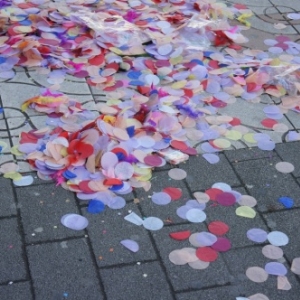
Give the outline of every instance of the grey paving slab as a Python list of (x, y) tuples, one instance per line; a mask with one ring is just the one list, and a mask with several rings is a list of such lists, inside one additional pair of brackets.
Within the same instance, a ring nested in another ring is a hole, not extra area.
[(254, 219), (240, 217), (236, 215), (235, 210), (240, 206), (237, 204), (231, 207), (217, 206), (212, 206), (208, 205), (205, 211), (207, 216), (207, 222), (217, 221), (215, 220), (221, 221), (227, 224), (230, 228), (226, 236), (230, 241), (233, 248), (237, 248), (247, 246), (255, 244), (247, 238), (247, 230), (258, 227), (267, 231), (268, 233), (268, 229), (260, 215), (258, 213)]
[[(89, 225), (87, 229), (97, 261), (99, 267), (137, 262), (143, 260), (149, 260), (156, 259), (157, 257), (147, 231), (144, 227), (135, 225), (125, 220), (124, 217), (130, 213), (127, 211), (132, 211), (140, 215), (137, 206), (134, 204), (128, 204), (123, 210), (114, 210), (107, 208), (102, 214), (92, 214), (86, 213), (85, 209), (83, 209), (83, 214), (89, 219)], [(126, 239), (131, 239), (136, 241), (139, 245), (140, 249), (138, 252), (134, 253), (122, 246), (120, 242)]]
[(234, 3), (232, 4), (236, 3), (245, 4), (249, 7), (250, 6), (266, 6), (270, 5), (270, 1), (268, 0), (261, 0), (263, 1), (258, 0), (254, 0), (249, 3), (249, 1), (247, 0), (227, 0), (224, 2)]
[(107, 295), (107, 299), (116, 300), (134, 299), (145, 300), (169, 300), (174, 299), (165, 276), (161, 267), (158, 262), (151, 262), (147, 263), (143, 263), (130, 266), (115, 268), (103, 269), (99, 270), (105, 287), (105, 291)]
[[(272, 230), (281, 231), (285, 233), (289, 238), (289, 242), (286, 246), (282, 247), (283, 251), (287, 258), (291, 263), (294, 258), (300, 256), (299, 251), (300, 239), (299, 234), (295, 234), (295, 220), (299, 220), (300, 214), (300, 209), (293, 209), (291, 210), (287, 210), (266, 214), (263, 215), (269, 226)], [(300, 275), (299, 278), (300, 280)]]
[(7, 128), (8, 128), (6, 123), (4, 119), (0, 119), (0, 136), (3, 137), (8, 137), (8, 132)]
[(0, 216), (6, 216), (15, 215), (16, 213), (16, 205), (14, 197), (13, 190), (8, 180), (2, 177), (0, 179), (0, 190), (3, 191), (0, 196)]
[(218, 164), (211, 164), (206, 161), (203, 157), (197, 156), (190, 157), (190, 158), (185, 164), (180, 164), (180, 168), (181, 168), (187, 171), (186, 181), (188, 185), (192, 191), (196, 191), (205, 189), (209, 188), (213, 184), (217, 182), (225, 182), (232, 186), (238, 186), (241, 184), (239, 180), (233, 170), (231, 166), (224, 155), (225, 154), (219, 154), (220, 160)]
[(256, 198), (258, 203), (257, 207), (259, 211), (265, 212), (271, 210), (281, 209), (282, 205), (278, 201), (279, 197), (286, 196), (293, 198), (295, 201), (295, 205), (297, 208), (300, 204), (299, 194), (300, 188), (298, 184), (294, 180), (291, 174), (284, 174), (277, 171), (274, 165), (281, 160), (275, 156), (271, 158), (254, 160), (240, 162), (233, 164), (233, 166), (248, 189), (249, 193)]
[(280, 0), (270, 0), (270, 2), (277, 6), (279, 5), (288, 6), (292, 8), (294, 9), (292, 10), (300, 10), (300, 6), (299, 2), (291, 0), (285, 0), (284, 2)]
[(242, 294), (249, 296), (257, 293), (261, 293), (266, 295), (270, 299), (274, 300), (289, 299), (299, 299), (300, 285), (293, 273), (289, 269), (288, 264), (284, 263), (288, 271), (287, 276), (292, 286), (292, 289), (288, 291), (278, 290), (277, 287), (277, 276), (269, 275), (267, 281), (260, 283), (256, 283), (248, 279), (249, 278), (245, 275), (248, 268), (256, 266), (259, 267), (264, 268), (266, 263), (273, 261), (268, 259), (262, 254), (262, 246), (259, 245), (255, 247), (251, 247), (246, 249), (234, 250), (224, 253), (223, 257), (227, 263), (231, 273), (234, 278), (233, 282), (238, 286)]
[[(177, 216), (176, 211), (177, 208), (185, 204), (187, 200), (193, 198), (189, 193), (184, 182), (182, 181), (177, 181), (170, 178), (167, 171), (163, 171), (161, 172), (155, 172), (152, 180), (151, 181), (152, 185), (151, 189), (147, 192), (142, 189), (137, 189), (136, 192), (137, 197), (140, 201), (139, 204), (144, 215), (147, 216), (155, 216), (161, 219), (166, 222), (176, 223), (185, 223), (186, 221)], [(152, 202), (151, 197), (154, 193), (162, 192), (162, 190), (167, 187), (173, 187), (180, 188), (182, 192), (182, 197), (178, 200), (172, 201), (167, 205), (163, 206), (157, 205)]]
[(188, 240), (182, 241), (176, 241), (169, 237), (170, 232), (189, 230), (193, 233), (196, 232), (207, 231), (206, 225), (203, 223), (198, 224), (193, 224), (170, 226), (166, 227), (159, 231), (152, 233), (153, 236), (169, 278), (175, 291), (185, 291), (192, 289), (200, 290), (200, 289), (229, 283), (230, 279), (230, 275), (221, 256), (214, 262), (210, 264), (208, 268), (204, 270), (197, 270), (193, 269), (187, 265), (180, 265), (182, 266), (174, 265), (169, 259), (170, 252), (176, 249), (180, 249), (186, 247), (193, 247)]
[(229, 299), (236, 299), (236, 297), (241, 296), (241, 294), (239, 290), (239, 286), (233, 285), (227, 285), (229, 286), (220, 287), (216, 287), (199, 291), (188, 292), (184, 293), (180, 293), (176, 294), (176, 299), (179, 300), (208, 300)]
[(40, 87), (36, 86), (32, 82), (28, 84), (28, 80), (24, 73), (17, 73), (20, 81), (21, 82), (15, 83), (8, 82), (4, 83), (0, 83), (1, 93), (1, 97), (5, 113), (5, 116), (7, 113), (7, 117), (12, 117), (16, 116), (16, 112), (11, 110), (6, 109), (11, 107), (20, 109), (21, 104), (26, 100), (33, 97), (40, 95)]
[(300, 175), (300, 163), (299, 156), (297, 155), (300, 151), (300, 142), (290, 142), (288, 145), (284, 144), (280, 144), (276, 147), (276, 151), (283, 160), (291, 163), (294, 165), (295, 169), (293, 172), (293, 174), (297, 177), (299, 177)]
[[(67, 93), (82, 95), (89, 95), (90, 91), (88, 86), (83, 79), (75, 78), (73, 76), (72, 80), (69, 76), (69, 79), (64, 81), (60, 86), (59, 90), (64, 93), (69, 94)], [(39, 85), (43, 87), (49, 87), (53, 85), (47, 82), (47, 76), (39, 74), (37, 73), (39, 72), (32, 71), (28, 73), (30, 74), (29, 75), (34, 82)]]
[(30, 283), (28, 282), (22, 282), (14, 283), (12, 282), (11, 284), (5, 285), (0, 286), (0, 299), (6, 300), (4, 299), (24, 300), (33, 300), (33, 298), (30, 287)]
[(73, 231), (61, 225), (60, 220), (62, 216), (68, 213), (79, 213), (75, 203), (74, 194), (59, 187), (57, 187), (53, 184), (46, 184), (44, 185), (38, 185), (19, 188), (17, 190), (17, 195), (20, 206), (20, 210), (25, 233), (25, 238), (27, 242), (31, 242), (44, 241), (56, 239), (62, 239), (68, 237), (83, 235), (83, 231)]
[[(293, 112), (294, 111), (290, 111), (286, 114), (287, 116), (287, 117), (291, 123), (292, 123), (295, 128), (295, 129), (299, 130), (300, 128), (300, 126), (299, 113)], [(300, 26), (299, 24), (299, 28), (300, 30)]]
[(26, 271), (26, 265), (24, 259), (24, 255), (22, 247), (21, 238), (18, 227), (18, 223), (16, 218), (9, 219), (4, 219), (0, 220), (0, 256), (1, 266), (0, 279), (0, 283), (10, 281), (23, 280), (27, 279), (28, 275)]
[(225, 151), (224, 153), (227, 158), (232, 162), (244, 161), (247, 160), (252, 159), (269, 158), (274, 157), (272, 156), (277, 155), (272, 151), (263, 151), (256, 147), (252, 147), (254, 148), (237, 149), (239, 150), (231, 151)]
[(99, 300), (104, 299), (98, 281), (96, 266), (93, 265), (92, 260), (87, 243), (85, 239), (69, 240), (63, 247), (60, 243), (50, 243), (32, 246), (27, 246), (30, 267), (35, 293), (35, 300), (56, 299), (68, 299), (80, 300), (84, 299)]

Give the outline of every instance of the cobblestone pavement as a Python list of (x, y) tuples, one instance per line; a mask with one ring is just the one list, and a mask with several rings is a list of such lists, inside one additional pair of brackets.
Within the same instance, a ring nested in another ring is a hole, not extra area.
[[(246, 143), (236, 143), (231, 149), (220, 154), (220, 162), (212, 166), (199, 155), (178, 166), (187, 171), (188, 177), (180, 182), (170, 179), (167, 175), (170, 165), (154, 172), (151, 189), (148, 193), (138, 190), (125, 197), (128, 203), (122, 210), (107, 210), (98, 216), (86, 213), (86, 204), (76, 198), (74, 194), (56, 186), (53, 182), (40, 181), (33, 172), (35, 180), (33, 185), (26, 187), (15, 187), (8, 179), (0, 178), (1, 195), (0, 208), (0, 300), (57, 300), (61, 299), (80, 300), (175, 299), (180, 300), (209, 299), (234, 299), (260, 293), (264, 294), (272, 300), (300, 300), (300, 277), (290, 271), (292, 260), (300, 255), (300, 239), (298, 231), (300, 216), (300, 162), (299, 158), (300, 142), (286, 142), (286, 134), (268, 132), (277, 143), (274, 152), (262, 151)], [(44, 117), (33, 111), (21, 112), (20, 103), (29, 98), (39, 94), (40, 87), (49, 85), (45, 78), (34, 72), (19, 68), (15, 78), (0, 83), (1, 102), (4, 112), (0, 121), (0, 138), (11, 146), (17, 144), (19, 132), (41, 127), (44, 123)], [(208, 222), (221, 219), (231, 227), (227, 236), (232, 244), (232, 249), (223, 254), (205, 270), (194, 270), (187, 265), (179, 266), (172, 264), (168, 257), (172, 250), (190, 246), (189, 241), (175, 241), (168, 236), (170, 232), (185, 230), (206, 231)], [(252, 28), (245, 34), (251, 40), (247, 46), (264, 50), (263, 40), (279, 34), (288, 35), (292, 40), (299, 41), (300, 22), (286, 18), (287, 13), (300, 11), (300, 2), (296, 0), (228, 0), (227, 3), (243, 3), (248, 5), (256, 15), (251, 19)], [(257, 198), (256, 217), (252, 219), (235, 216), (235, 207), (208, 206), (205, 211), (207, 215), (206, 223), (192, 224), (179, 218), (175, 210), (197, 191), (205, 191), (216, 182), (225, 182), (241, 193)], [(265, 283), (254, 283), (245, 276), (246, 269), (252, 266), (264, 267), (270, 260), (263, 256), (262, 249), (265, 244), (256, 244), (247, 239), (246, 232), (252, 228), (261, 228), (268, 232), (276, 230), (286, 233), (289, 238), (289, 244), (283, 247), (284, 255), (280, 260), (288, 269), (287, 277), (293, 288), (287, 291), (277, 289), (277, 276), (270, 276)], [(276, 100), (266, 96), (263, 103), (255, 104), (238, 101), (221, 112), (240, 117), (244, 125), (254, 132), (265, 132), (260, 123), (263, 117), (263, 106)], [(61, 91), (81, 101), (86, 108), (93, 109), (96, 102), (105, 100), (105, 96), (87, 85), (85, 81), (69, 77), (68, 81), (63, 84)], [(165, 225), (163, 229), (151, 232), (122, 220), (131, 210), (143, 217), (156, 216), (164, 220)], [(154, 206), (149, 196), (167, 186), (181, 187), (183, 194), (182, 198), (166, 206)], [(90, 223), (86, 230), (77, 232), (67, 229), (60, 224), (60, 217), (68, 213), (78, 213), (87, 217)], [(292, 130), (300, 130), (300, 115), (291, 111), (284, 115), (283, 122)], [(295, 171), (289, 174), (280, 173), (274, 168), (278, 161), (288, 161), (295, 165)], [(136, 253), (132, 253), (120, 245), (122, 239), (133, 239), (139, 242), (140, 250)], [(284, 195), (294, 199), (294, 207), (286, 210), (277, 200)], [(16, 159), (8, 150), (0, 156), (0, 164)], [(19, 160), (23, 174), (30, 172), (27, 163)], [(274, 23), (283, 23), (288, 27), (280, 30), (274, 28)]]

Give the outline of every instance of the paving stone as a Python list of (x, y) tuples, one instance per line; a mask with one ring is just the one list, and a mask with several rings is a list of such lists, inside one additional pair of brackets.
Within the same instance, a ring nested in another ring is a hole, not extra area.
[[(145, 216), (154, 216), (159, 218), (164, 221), (170, 219), (174, 223), (186, 223), (186, 220), (181, 219), (176, 213), (176, 209), (186, 203), (186, 200), (193, 198), (189, 193), (183, 180), (178, 181), (171, 179), (168, 175), (167, 170), (162, 172), (156, 172), (152, 180), (151, 179), (152, 186), (150, 190), (146, 192), (142, 189), (137, 189), (136, 192), (137, 198), (139, 199), (140, 203), (139, 203), (142, 211)], [(168, 205), (160, 206), (162, 205), (157, 205), (152, 202), (151, 197), (154, 193), (160, 192), (167, 187), (174, 187), (182, 189), (182, 197), (178, 200), (172, 201)]]
[(232, 168), (226, 158), (225, 158), (224, 154), (220, 154), (220, 159), (219, 163), (215, 164), (211, 164), (206, 161), (203, 157), (198, 156), (191, 156), (189, 160), (185, 164), (180, 164), (180, 168), (181, 168), (187, 171), (186, 181), (192, 191), (197, 191), (211, 187), (212, 184), (216, 182), (225, 182), (232, 186), (238, 186), (241, 184), (239, 180), (236, 176)]
[(296, 152), (297, 154), (300, 150), (300, 142), (288, 142), (290, 143), (285, 143), (277, 145), (276, 147), (276, 151), (283, 160), (291, 163), (294, 165), (295, 169), (293, 172), (293, 173), (296, 177), (300, 177), (300, 161), (298, 155), (295, 155)]
[(193, 269), (187, 265), (178, 266), (173, 264), (169, 259), (170, 252), (176, 249), (180, 249), (186, 247), (193, 247), (188, 240), (182, 241), (177, 241), (169, 237), (170, 232), (189, 230), (193, 233), (203, 231), (207, 231), (207, 226), (203, 223), (199, 224), (192, 224), (171, 226), (165, 227), (159, 231), (152, 233), (156, 244), (159, 251), (168, 275), (175, 291), (185, 291), (191, 289), (195, 289), (200, 290), (200, 289), (216, 285), (223, 285), (229, 283), (230, 275), (222, 258), (223, 257), (218, 257), (218, 259), (210, 264), (206, 270), (197, 270)]
[(165, 276), (161, 267), (158, 262), (150, 262), (148, 263), (142, 263), (138, 265), (105, 269), (100, 269), (100, 273), (105, 287), (105, 291), (107, 295), (107, 299), (116, 300), (134, 299), (143, 300), (170, 300), (175, 298), (172, 295)]
[[(87, 228), (88, 234), (92, 243), (93, 250), (97, 258), (98, 267), (137, 262), (143, 260), (151, 260), (157, 258), (146, 229), (142, 226), (135, 225), (123, 219), (128, 213), (129, 209), (139, 215), (140, 215), (138, 208), (135, 204), (127, 204), (126, 207), (120, 210), (113, 210), (108, 208), (101, 214), (88, 214), (84, 208), (82, 213), (89, 219), (89, 225)], [(124, 247), (119, 243), (125, 239), (130, 239), (134, 240), (139, 244), (140, 248), (139, 252), (134, 253)]]
[(236, 162), (248, 160), (252, 159), (269, 158), (277, 155), (272, 151), (263, 151), (256, 147), (252, 147), (254, 148), (248, 148), (240, 149), (233, 151), (225, 151), (224, 153), (227, 158), (232, 162)]
[(14, 283), (7, 285), (0, 286), (0, 299), (19, 300), (33, 300), (33, 297), (31, 293), (30, 287), (30, 283), (28, 282), (17, 282), (19, 283)]
[[(39, 185), (17, 188), (17, 195), (20, 206), (21, 215), (25, 233), (26, 234), (25, 238), (27, 242), (32, 242), (60, 239), (68, 237), (83, 235), (83, 231), (75, 231), (67, 228), (60, 224), (60, 220), (63, 215), (70, 213), (78, 213), (74, 197), (74, 194), (59, 187), (57, 187), (53, 184), (45, 184), (43, 185)], [(42, 230), (41, 232), (36, 232)]]
[(285, 262), (285, 265), (288, 270), (287, 276), (292, 286), (291, 290), (287, 291), (277, 290), (277, 276), (270, 275), (266, 282), (262, 283), (256, 283), (251, 281), (246, 275), (246, 270), (250, 267), (256, 266), (264, 268), (266, 263), (273, 261), (266, 258), (262, 253), (262, 246), (258, 246), (254, 247), (251, 247), (244, 249), (231, 250), (223, 254), (223, 256), (230, 270), (231, 274), (233, 274), (234, 278), (232, 282), (238, 287), (241, 293), (239, 296), (243, 294), (246, 296), (249, 296), (257, 293), (261, 293), (266, 295), (269, 299), (276, 300), (280, 300), (284, 299), (295, 300), (299, 299), (300, 285), (293, 273), (289, 271), (289, 267)]
[[(31, 246), (27, 246), (31, 274), (35, 291), (36, 300), (55, 299), (68, 299), (81, 300), (83, 299), (98, 300), (104, 299), (98, 283), (96, 266), (93, 265), (86, 239), (68, 240), (66, 246), (62, 247), (61, 243), (50, 243)], [(67, 293), (67, 297), (63, 296)]]
[[(239, 206), (238, 204), (228, 207), (217, 205), (216, 207), (213, 202), (209, 202), (205, 211), (207, 215), (207, 223), (218, 220), (223, 222), (229, 225), (230, 229), (226, 235), (226, 236), (231, 242), (233, 248), (237, 248), (247, 246), (255, 244), (248, 239), (246, 234), (249, 229), (254, 228), (260, 228), (268, 232), (268, 229), (263, 220), (261, 216), (258, 213), (254, 219), (240, 217), (236, 215), (235, 211)], [(242, 194), (244, 195), (248, 193), (243, 189), (234, 189)], [(252, 209), (256, 210), (255, 207)]]
[(15, 203), (13, 191), (11, 185), (10, 180), (2, 177), (0, 179), (0, 189), (2, 192), (0, 196), (0, 216), (6, 216), (15, 215), (16, 213), (16, 203)]
[[(289, 244), (283, 247), (282, 248), (284, 252), (290, 262), (296, 257), (300, 257), (299, 248), (300, 242), (300, 238), (299, 234), (295, 234), (295, 229), (297, 232), (295, 225), (295, 221), (300, 219), (300, 209), (292, 209), (290, 210), (288, 209), (283, 211), (265, 214), (263, 216), (267, 222), (268, 226), (273, 230), (280, 231), (284, 232), (289, 238)], [(300, 275), (299, 278), (300, 280)]]
[(271, 0), (269, 1), (275, 5), (289, 6), (290, 7), (294, 10), (299, 11), (300, 9), (300, 5), (299, 3), (292, 0), (285, 0), (284, 2), (280, 0)]
[[(67, 93), (74, 95), (89, 95), (90, 93), (88, 85), (86, 83), (84, 78), (80, 79), (81, 78), (71, 77), (69, 76), (60, 86), (59, 90), (64, 93), (69, 94)], [(47, 87), (51, 86), (52, 85), (48, 83), (47, 78), (45, 75), (38, 74), (38, 72), (33, 71), (29, 73), (29, 76), (36, 82), (40, 85)]]
[(5, 120), (1, 119), (0, 120), (0, 137), (8, 137), (8, 132)]
[(15, 217), (10, 219), (4, 219), (0, 220), (0, 259), (1, 263), (0, 282), (14, 281), (27, 279), (26, 267), (25, 265), (22, 247), (21, 238), (19, 233), (17, 220)]
[(239, 287), (234, 285), (230, 285), (228, 286), (220, 287), (216, 287), (209, 289), (198, 291), (183, 293), (179, 293), (176, 295), (176, 299), (179, 300), (197, 300), (202, 299), (209, 300), (230, 299), (234, 299), (242, 294), (239, 292)]
[(300, 202), (299, 195), (300, 189), (299, 185), (294, 180), (291, 174), (284, 174), (277, 171), (274, 165), (281, 160), (277, 157), (272, 158), (255, 160), (240, 162), (233, 164), (235, 169), (248, 189), (250, 195), (254, 196), (257, 200), (258, 204), (257, 206), (258, 210), (263, 212), (276, 210), (282, 208), (282, 206), (278, 201), (279, 197), (285, 196), (292, 197), (295, 201), (295, 207), (300, 207)]

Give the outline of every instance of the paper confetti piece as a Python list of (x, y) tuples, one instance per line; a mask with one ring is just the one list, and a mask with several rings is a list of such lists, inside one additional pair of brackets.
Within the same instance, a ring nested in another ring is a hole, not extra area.
[(256, 213), (251, 207), (245, 206), (241, 206), (236, 209), (236, 214), (241, 217), (250, 218), (255, 218), (256, 214)]
[(259, 267), (251, 267), (246, 270), (246, 275), (250, 280), (254, 282), (259, 283), (265, 282), (268, 278), (268, 273), (263, 269)]
[(175, 232), (170, 233), (169, 236), (173, 239), (180, 241), (188, 239), (190, 237), (191, 233), (188, 229), (187, 231), (183, 231)]
[(300, 257), (296, 257), (298, 258), (294, 258), (292, 263), (291, 270), (294, 273), (298, 275), (300, 275)]
[(87, 219), (87, 218), (77, 214), (65, 214), (61, 219), (61, 223), (66, 227), (75, 230), (81, 230), (85, 229), (88, 225), (89, 223)]
[(277, 279), (277, 288), (280, 290), (286, 290), (286, 291), (291, 289), (292, 287), (287, 277), (285, 276), (278, 276)]
[(139, 248), (139, 246), (137, 242), (133, 240), (127, 239), (126, 240), (122, 240), (120, 243), (126, 248), (132, 252), (138, 252)]

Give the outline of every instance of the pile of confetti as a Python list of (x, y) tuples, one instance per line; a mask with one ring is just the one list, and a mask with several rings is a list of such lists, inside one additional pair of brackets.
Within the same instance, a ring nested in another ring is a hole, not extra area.
[[(47, 115), (46, 127), (21, 133), (20, 144), (11, 149), (15, 156), (23, 156), (42, 180), (54, 180), (65, 189), (76, 192), (79, 199), (89, 201), (87, 209), (89, 213), (100, 213), (107, 207), (120, 210), (127, 203), (122, 196), (137, 188), (151, 189), (152, 168), (165, 166), (166, 162), (175, 165), (188, 160), (190, 155), (198, 155), (196, 147), (201, 141), (202, 156), (211, 164), (219, 163), (218, 152), (231, 148), (233, 142), (241, 140), (256, 145), (263, 150), (274, 150), (275, 142), (266, 134), (250, 132), (236, 116), (219, 115), (219, 110), (237, 101), (260, 102), (264, 93), (281, 99), (280, 105), (266, 105), (264, 111), (266, 118), (260, 121), (264, 128), (284, 133), (290, 129), (279, 121), (288, 110), (300, 111), (299, 83), (300, 45), (282, 35), (264, 42), (271, 48), (267, 51), (245, 49), (241, 45), (249, 41), (241, 32), (249, 28), (252, 13), (245, 5), (237, 4), (229, 7), (214, 0), (183, 1), (177, 0), (131, 0), (115, 1), (73, 0), (59, 1), (40, 0), (22, 1), (1, 1), (0, 8), (1, 35), (0, 40), (0, 78), (9, 79), (15, 76), (14, 66), (34, 68), (41, 74), (46, 74), (50, 87), (24, 103), (22, 109), (33, 109)], [(229, 251), (231, 243), (224, 235), (229, 229), (225, 223), (215, 221), (209, 224), (209, 232), (192, 233), (188, 231), (171, 233), (170, 237), (177, 240), (189, 239), (193, 247), (175, 250), (170, 253), (170, 260), (177, 265), (189, 264), (193, 269), (204, 269), (218, 257), (218, 252)], [(235, 210), (239, 217), (255, 218), (256, 199), (231, 190), (230, 186), (219, 182), (204, 193), (195, 193), (195, 197), (177, 209), (178, 216), (193, 223), (203, 222), (206, 218), (204, 211), (207, 202), (211, 200), (223, 206), (241, 205)], [(106, 94), (109, 101), (96, 104), (96, 111), (87, 110), (80, 103), (58, 91), (67, 75), (86, 79), (87, 83)], [(263, 254), (272, 259), (282, 256), (279, 246), (285, 245), (289, 239), (281, 232), (266, 233), (259, 229), (252, 229), (246, 234), (253, 242), (264, 242), (267, 238), (271, 244), (263, 248)], [(263, 282), (271, 275), (278, 275), (278, 286), (282, 289), (290, 289), (285, 267), (272, 261), (263, 268), (255, 267), (249, 268), (246, 273), (249, 279)], [(16, 163), (5, 163), (0, 168), (0, 172), (19, 186), (31, 185), (33, 176), (22, 176)], [(164, 222), (155, 216), (142, 219), (132, 211), (125, 220), (149, 230), (160, 230)], [(165, 205), (183, 196), (179, 188), (167, 188), (151, 197), (154, 204)], [(82, 230), (88, 226), (88, 219), (76, 214), (67, 214), (60, 219), (63, 225), (74, 230)], [(168, 173), (172, 179), (181, 180), (187, 175), (183, 169), (175, 168)], [(286, 161), (276, 165), (277, 171), (285, 173), (292, 172), (293, 166)], [(124, 240), (120, 243), (134, 253), (140, 249), (134, 240)], [(293, 204), (293, 199), (282, 197), (279, 202), (290, 208)], [(292, 269), (294, 273), (299, 274), (299, 258), (295, 258)], [(299, 133), (289, 132), (289, 140), (300, 139)], [(288, 239), (283, 244), (277, 245), (278, 237)], [(298, 14), (290, 14), (290, 18), (298, 19)], [(0, 142), (1, 151), (7, 146)]]

